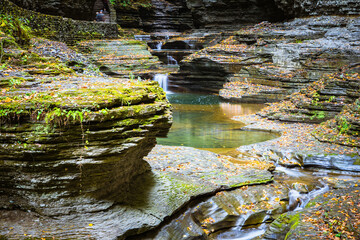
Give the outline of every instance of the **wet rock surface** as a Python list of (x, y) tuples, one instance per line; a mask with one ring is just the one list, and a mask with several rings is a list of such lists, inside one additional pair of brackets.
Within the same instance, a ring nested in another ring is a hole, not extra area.
[(335, 142), (319, 142), (313, 135), (313, 131), (319, 126), (315, 124), (295, 123), (286, 123), (275, 121), (265, 119), (255, 115), (247, 115), (249, 116), (238, 117), (234, 118), (247, 124), (249, 124), (242, 129), (247, 130), (259, 130), (279, 132), (283, 134), (277, 139), (255, 144), (239, 147), (238, 150), (248, 152), (262, 156), (266, 159), (288, 167), (305, 166), (309, 167), (314, 166), (322, 168), (326, 168), (347, 171), (351, 171), (358, 172), (359, 168), (358, 162), (359, 156), (357, 147), (340, 145)]
[(286, 213), (282, 215), (271, 224), (269, 229), (264, 236), (265, 239), (286, 239), (300, 239), (313, 239), (342, 237), (350, 239), (355, 239), (359, 238), (359, 195), (359, 187), (336, 190), (332, 190), (319, 196), (313, 200), (309, 202), (304, 210)]
[[(52, 237), (84, 239), (90, 237), (98, 239), (113, 239), (117, 237), (121, 239), (125, 237), (140, 233), (155, 227), (161, 223), (166, 217), (171, 215), (185, 205), (189, 200), (198, 196), (212, 193), (232, 187), (264, 183), (272, 181), (272, 175), (266, 170), (256, 169), (231, 163), (228, 159), (211, 152), (197, 150), (192, 148), (178, 147), (168, 147), (156, 146), (146, 159), (150, 164), (152, 170), (133, 179), (129, 184), (128, 190), (119, 192), (112, 191), (113, 200), (82, 198), (80, 206), (67, 214), (59, 214), (50, 218), (34, 210), (30, 211), (4, 209), (0, 211), (3, 221), (0, 226), (1, 234), (11, 237), (17, 237), (24, 234), (31, 235), (35, 237)], [(119, 201), (125, 194), (126, 198)], [(31, 219), (31, 221), (22, 221), (25, 219)], [(35, 226), (32, 222), (40, 223)], [(13, 201), (7, 197), (6, 200)], [(80, 200), (75, 198), (77, 202)]]
[[(107, 232), (98, 232), (102, 228), (109, 230), (109, 238), (112, 239), (123, 234), (130, 229), (140, 229), (159, 224), (160, 219), (149, 214), (145, 220), (144, 213), (137, 209), (127, 211), (127, 200), (132, 196), (131, 189), (140, 189), (142, 182), (135, 183), (136, 188), (131, 186), (136, 176), (146, 173), (141, 179), (150, 181), (149, 186), (158, 176), (151, 173), (149, 164), (142, 159), (156, 145), (156, 137), (165, 135), (171, 125), (171, 118), (170, 106), (162, 89), (155, 82), (126, 79), (111, 78), (99, 73), (86, 57), (70, 49), (64, 44), (46, 40), (32, 39), (32, 48), (19, 51), (7, 48), (4, 52), (9, 60), (5, 68), (0, 71), (1, 92), (0, 117), (1, 126), (0, 133), (0, 173), (1, 210), (4, 215), (1, 227), (1, 234), (15, 239), (26, 234), (39, 238), (43, 236), (61, 238), (88, 238), (90, 234), (95, 238), (107, 238)], [(118, 229), (114, 227), (124, 219), (132, 219), (126, 215), (137, 216), (130, 224)], [(126, 207), (118, 208), (115, 203), (124, 203)], [(34, 222), (40, 223), (34, 227)], [(149, 190), (144, 189), (144, 194)]]
[[(214, 196), (203, 202), (192, 207), (171, 223), (166, 225), (157, 233), (144, 239), (154, 238), (155, 239), (176, 239), (180, 238), (195, 239), (216, 239), (226, 237), (224, 232), (232, 228), (244, 228), (264, 223), (271, 220), (274, 217), (286, 211), (287, 200), (288, 196), (288, 190), (283, 188), (277, 184), (269, 184), (264, 185), (244, 187), (228, 192), (219, 192)], [(181, 226), (178, 222), (182, 222)]]

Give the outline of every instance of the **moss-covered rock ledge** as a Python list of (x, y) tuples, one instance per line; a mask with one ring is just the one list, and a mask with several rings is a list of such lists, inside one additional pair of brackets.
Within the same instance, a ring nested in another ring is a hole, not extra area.
[(0, 0), (0, 14), (8, 15), (22, 19), (25, 22), (33, 29), (36, 34), (53, 40), (63, 41), (72, 43), (78, 40), (86, 39), (115, 38), (118, 36), (118, 27), (116, 23), (110, 23), (87, 21), (74, 20), (69, 18), (65, 18), (58, 16), (47, 15), (21, 8), (7, 0)]
[(86, 211), (82, 205), (86, 198), (74, 201), (74, 197), (87, 195), (97, 199), (112, 198), (115, 192), (117, 201), (124, 201), (127, 185), (133, 177), (150, 169), (149, 165), (141, 159), (156, 145), (156, 137), (166, 134), (171, 124), (171, 116), (170, 107), (161, 88), (156, 83), (97, 77), (63, 77), (32, 80), (11, 88), (3, 89), (4, 94), (0, 99), (0, 154), (1, 204), (3, 208), (33, 209), (37, 212), (47, 215), (65, 214), (76, 211)]

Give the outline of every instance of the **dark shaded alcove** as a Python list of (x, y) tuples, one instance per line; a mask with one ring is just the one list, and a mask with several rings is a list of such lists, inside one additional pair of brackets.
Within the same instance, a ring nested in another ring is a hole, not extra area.
[(191, 0), (187, 0), (191, 12), (193, 17), (194, 26), (197, 28), (215, 28), (224, 27), (230, 29), (235, 29), (239, 26), (246, 24), (257, 23), (264, 21), (276, 22), (284, 20), (286, 18), (284, 13), (273, 0), (245, 0), (241, 1), (235, 0), (221, 0), (208, 3), (199, 4), (199, 1)]
[(95, 15), (95, 11), (94, 6), (96, 0), (31, 0), (10, 0), (19, 6), (26, 9), (46, 14), (65, 17), (70, 18), (77, 20), (94, 20)]

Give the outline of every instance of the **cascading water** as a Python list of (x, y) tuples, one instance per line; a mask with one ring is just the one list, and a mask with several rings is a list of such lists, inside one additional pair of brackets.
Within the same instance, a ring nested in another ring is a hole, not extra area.
[(304, 208), (310, 200), (315, 198), (315, 197), (328, 191), (329, 191), (329, 186), (327, 185), (322, 186), (324, 187), (319, 187), (306, 194), (302, 194), (295, 190), (290, 190), (289, 193), (289, 204), (288, 208), (289, 210), (294, 209), (294, 211), (300, 210)]
[(177, 60), (173, 57), (169, 55), (167, 57), (168, 61), (168, 65), (178, 65), (178, 64)]
[(134, 36), (135, 40), (146, 41), (147, 41), (151, 40), (151, 36), (149, 35), (136, 35)]
[(156, 44), (156, 50), (161, 50), (162, 48), (163, 43), (161, 42), (160, 42)]
[(166, 92), (168, 92), (168, 75), (166, 74), (156, 74), (154, 77), (154, 81), (157, 81), (162, 89)]

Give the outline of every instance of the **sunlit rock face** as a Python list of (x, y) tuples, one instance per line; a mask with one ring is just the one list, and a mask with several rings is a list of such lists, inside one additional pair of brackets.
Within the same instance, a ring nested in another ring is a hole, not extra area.
[(360, 14), (360, 2), (357, 0), (274, 0), (278, 7), (282, 9), (287, 16), (294, 17), (299, 17), (313, 15), (356, 15)]
[(54, 1), (39, 0), (31, 1), (27, 0), (11, 0), (19, 6), (31, 10), (47, 14), (66, 17), (79, 20), (93, 20), (95, 16), (95, 12), (93, 11), (95, 2), (97, 0), (77, 0), (73, 1), (67, 0), (52, 0)]

